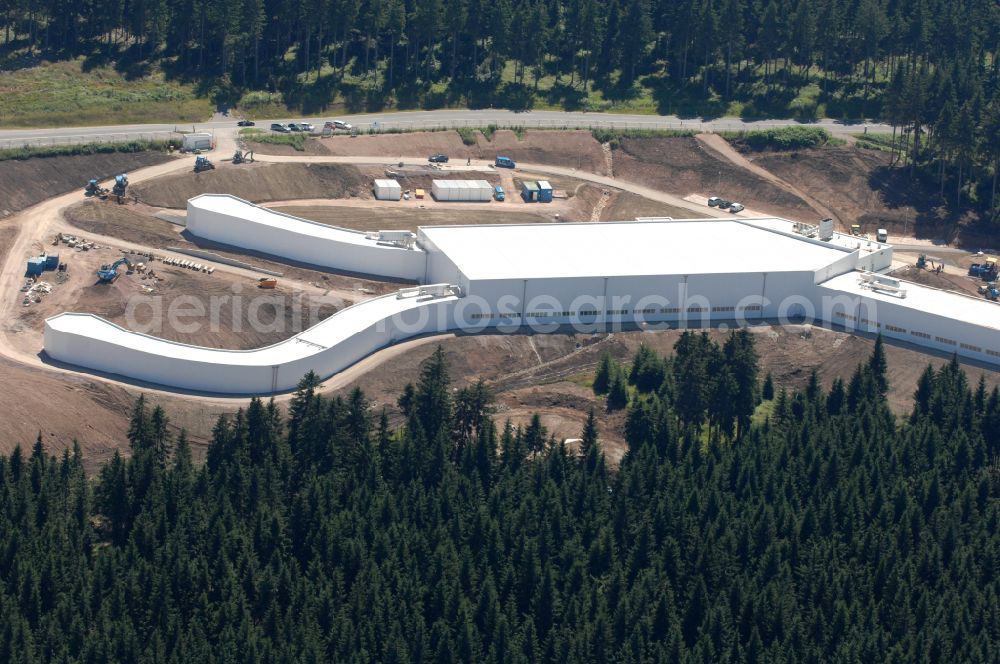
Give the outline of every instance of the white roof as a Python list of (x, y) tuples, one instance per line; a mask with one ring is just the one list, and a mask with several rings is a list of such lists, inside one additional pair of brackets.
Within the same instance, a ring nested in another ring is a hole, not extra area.
[(487, 188), (492, 190), (492, 186), (487, 180), (443, 180), (435, 179), (432, 184), (437, 187), (454, 188), (477, 189)]
[[(219, 194), (203, 194), (188, 200), (188, 209), (197, 208), (237, 217), (247, 222), (268, 226), (287, 232), (296, 233), (322, 240), (333, 240), (341, 243), (354, 244), (361, 246), (375, 246), (378, 241), (369, 239), (364, 232), (333, 226), (296, 217), (258, 206), (235, 196)], [(408, 251), (407, 249), (384, 246), (388, 250)]]
[(1000, 304), (989, 301), (984, 298), (942, 290), (900, 280), (900, 287), (906, 290), (906, 297), (903, 298), (879, 291), (861, 287), (859, 281), (862, 273), (854, 271), (838, 276), (820, 284), (820, 288), (824, 288), (859, 296), (880, 302), (886, 302), (918, 313), (935, 315), (983, 327), (1000, 330)]
[(375, 179), (373, 184), (377, 187), (383, 187), (400, 188), (400, 184), (396, 180), (388, 179)]
[[(47, 319), (46, 323), (54, 330), (98, 339), (124, 348), (180, 360), (222, 365), (261, 366), (275, 366), (311, 356), (331, 348), (384, 319), (426, 304), (428, 298), (399, 298), (393, 293), (388, 295), (368, 300), (344, 309), (299, 334), (270, 346), (248, 350), (234, 350), (194, 346), (130, 331), (93, 314), (73, 313), (62, 313)], [(434, 299), (443, 302), (457, 297), (449, 296)]]
[[(880, 243), (872, 239), (835, 232), (827, 243), (852, 251), (858, 250), (864, 255), (874, 253), (892, 246), (887, 243)], [(780, 218), (740, 218), (743, 223), (787, 233), (794, 233), (795, 222)], [(818, 229), (819, 223), (811, 224)]]
[(470, 279), (510, 279), (678, 274), (814, 271), (844, 257), (849, 250), (784, 235), (728, 219), (670, 221), (532, 224), (422, 227), (420, 231)]

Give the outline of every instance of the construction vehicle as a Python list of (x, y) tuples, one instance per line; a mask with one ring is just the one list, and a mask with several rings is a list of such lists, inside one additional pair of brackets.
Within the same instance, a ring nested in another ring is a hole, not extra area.
[(879, 243), (887, 243), (888, 239), (887, 229), (879, 228), (881, 229), (877, 229), (876, 238)]
[(90, 197), (97, 197), (103, 199), (107, 198), (108, 190), (105, 188), (100, 186), (97, 179), (90, 179), (85, 188), (85, 196)]
[(943, 271), (943, 261), (938, 257), (932, 256), (928, 256), (925, 254), (920, 254), (917, 260), (916, 265), (917, 269), (929, 269), (939, 274)]
[(100, 283), (112, 283), (118, 278), (118, 268), (122, 265), (126, 265), (128, 273), (132, 271), (133, 267), (132, 263), (126, 257), (122, 257), (110, 265), (105, 264), (96, 272)]
[(858, 224), (853, 224), (850, 228), (852, 236), (861, 237), (861, 226)]
[(267, 277), (258, 279), (258, 288), (265, 289), (275, 289), (277, 285), (277, 280), (274, 278), (265, 278)]
[(248, 151), (244, 152), (238, 149), (237, 149), (234, 154), (232, 158), (232, 164), (252, 163), (254, 160), (252, 151)]
[(978, 292), (986, 297), (986, 299), (993, 301), (1000, 299), (1000, 289), (997, 288), (997, 282), (992, 282), (981, 286), (978, 288)]
[(1000, 274), (998, 270), (997, 260), (993, 258), (988, 258), (984, 263), (972, 263), (969, 268), (968, 275), (975, 278), (980, 278), (985, 281), (990, 282), (995, 281)]
[(115, 177), (115, 183), (112, 190), (112, 194), (117, 197), (117, 203), (122, 204), (128, 185), (127, 174), (121, 174), (116, 176)]
[(194, 172), (197, 173), (204, 171), (210, 170), (214, 170), (215, 168), (214, 164), (211, 163), (207, 157), (201, 156), (197, 156), (194, 167)]

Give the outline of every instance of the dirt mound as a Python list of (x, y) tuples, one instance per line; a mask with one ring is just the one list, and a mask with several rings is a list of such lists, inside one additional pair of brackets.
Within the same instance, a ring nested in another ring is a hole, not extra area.
[[(606, 162), (601, 146), (587, 130), (557, 131), (539, 130), (525, 131), (521, 139), (511, 130), (497, 130), (489, 141), (483, 134), (476, 132), (477, 144), (466, 146), (457, 132), (450, 131), (348, 136), (337, 136), (307, 141), (305, 150), (325, 150), (315, 154), (383, 156), (397, 158), (402, 156), (446, 154), (454, 161), (470, 158), (477, 159), (492, 159), (498, 155), (510, 156), (513, 160), (575, 168), (599, 174), (606, 174)], [(262, 154), (304, 154), (286, 150), (287, 146), (256, 145)]]
[(614, 153), (614, 169), (617, 177), (682, 196), (693, 194), (718, 195), (741, 202), (749, 208), (765, 210), (771, 213), (791, 218), (813, 218), (816, 214), (802, 200), (758, 176), (740, 168), (700, 143), (693, 137), (666, 137), (662, 138), (623, 138)]
[(92, 178), (103, 180), (118, 174), (165, 162), (171, 158), (166, 154), (155, 152), (144, 152), (48, 157), (38, 157), (25, 160), (9, 160), (0, 162), (0, 217), (6, 216), (57, 195), (77, 189), (82, 191), (88, 180)]
[(145, 246), (162, 247), (177, 243), (181, 240), (180, 227), (147, 214), (139, 213), (133, 205), (122, 206), (110, 201), (88, 200), (68, 208), (64, 213), (64, 217), (69, 223), (85, 232), (119, 238)]
[(618, 192), (613, 194), (602, 215), (601, 221), (619, 221), (632, 220), (638, 217), (659, 217), (668, 216), (677, 219), (685, 219), (697, 216), (692, 211), (682, 208), (675, 207), (668, 204), (650, 200), (636, 194), (628, 192)]
[(859, 149), (851, 146), (810, 149), (788, 153), (766, 153), (756, 158), (755, 163), (794, 185), (837, 212), (846, 227), (860, 222), (865, 233), (881, 227), (899, 231), (907, 224), (911, 233), (916, 211), (912, 206), (898, 205), (889, 201), (883, 188), (887, 183), (883, 182), (889, 175), (889, 154), (877, 151)]
[(252, 202), (299, 199), (360, 197), (370, 199), (369, 182), (355, 166), (336, 164), (257, 164), (239, 166), (223, 165), (214, 170), (196, 174), (192, 172), (169, 176), (137, 185), (133, 188), (142, 202), (154, 207), (185, 208), (188, 199), (203, 193), (215, 193), (230, 194)]

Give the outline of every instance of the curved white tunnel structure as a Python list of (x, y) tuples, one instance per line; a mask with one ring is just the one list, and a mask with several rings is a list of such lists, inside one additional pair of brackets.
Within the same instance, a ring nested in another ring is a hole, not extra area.
[(569, 324), (581, 332), (598, 332), (608, 325), (698, 327), (728, 320), (747, 325), (765, 319), (802, 319), (872, 333), (1000, 365), (1000, 305), (871, 274), (891, 267), (891, 245), (831, 232), (821, 238), (813, 227), (780, 219), (650, 220), (623, 222), (421, 227), (418, 234), (396, 231), (365, 234), (290, 217), (228, 196), (203, 195), (189, 201), (188, 229), (200, 237), (335, 269), (435, 284), (411, 288), (349, 307), (290, 339), (265, 348), (243, 351), (196, 347), (135, 333), (88, 314), (61, 314), (45, 321), (45, 352), (56, 360), (138, 380), (187, 390), (234, 394), (259, 394), (289, 390), (311, 369), (325, 379), (382, 347), (413, 336), (459, 329), (470, 332), (499, 327), (549, 333)]
[(229, 394), (261, 394), (292, 390), (310, 369), (325, 378), (344, 369), (378, 349), (412, 336), (448, 329), (448, 321), (454, 319), (451, 310), (458, 298), (455, 290), (446, 290), (443, 296), (419, 295), (423, 288), (375, 298), (347, 308), (293, 337), (268, 347), (243, 351), (199, 347), (132, 332), (91, 314), (63, 313), (48, 319), (45, 325), (45, 352), (54, 359), (141, 381), (188, 390)]
[(186, 229), (195, 236), (217, 242), (331, 269), (415, 282), (424, 277), (426, 253), (405, 237), (413, 234), (396, 232), (368, 234), (298, 218), (258, 206), (230, 195), (204, 194), (188, 200)]

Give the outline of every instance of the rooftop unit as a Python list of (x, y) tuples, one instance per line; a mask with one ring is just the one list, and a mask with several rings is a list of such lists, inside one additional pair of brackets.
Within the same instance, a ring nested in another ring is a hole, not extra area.
[(859, 277), (859, 284), (862, 288), (894, 295), (901, 298), (905, 298), (907, 293), (905, 288), (901, 287), (901, 282), (897, 279), (892, 278), (868, 272), (862, 272)]

